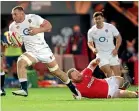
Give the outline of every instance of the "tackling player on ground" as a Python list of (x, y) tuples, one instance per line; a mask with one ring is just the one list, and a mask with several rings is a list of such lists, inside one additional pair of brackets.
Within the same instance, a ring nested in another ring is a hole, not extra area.
[(45, 43), (44, 36), (44, 32), (50, 32), (52, 28), (52, 26), (50, 22), (37, 15), (33, 14), (25, 14), (23, 8), (19, 6), (17, 6), (12, 9), (12, 15), (14, 22), (11, 23), (9, 27), (9, 31), (18, 33), (21, 35), (25, 46), (26, 52), (19, 57), (17, 63), (17, 70), (19, 81), (21, 84), (21, 90), (11, 92), (15, 95), (26, 96), (28, 95), (27, 86), (27, 74), (26, 67), (38, 62), (41, 62), (46, 63), (46, 67), (48, 67), (49, 71), (54, 75), (61, 79), (61, 81), (67, 85), (72, 92), (73, 93), (77, 96), (76, 97), (80, 99), (80, 94), (79, 92), (71, 82), (66, 73), (61, 70), (60, 69), (51, 50), (46, 42)]
[(91, 98), (137, 98), (138, 96), (138, 92), (125, 90), (118, 89), (122, 87), (123, 87), (124, 79), (122, 77), (118, 76), (114, 76), (104, 79), (98, 79), (93, 76), (92, 75), (93, 72), (97, 65), (99, 64), (100, 60), (101, 59), (95, 59), (91, 61), (87, 68), (86, 68), (81, 72), (80, 72), (74, 68), (70, 69), (67, 73), (69, 77), (75, 85), (80, 92), (82, 96), (82, 97)]

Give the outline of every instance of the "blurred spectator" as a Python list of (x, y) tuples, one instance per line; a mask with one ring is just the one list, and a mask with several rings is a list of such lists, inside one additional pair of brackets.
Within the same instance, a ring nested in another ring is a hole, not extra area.
[(104, 5), (101, 3), (100, 3), (94, 6), (94, 12), (100, 11), (100, 12), (104, 9)]
[(121, 57), (123, 61), (123, 62), (127, 62), (132, 61), (133, 62), (137, 60), (137, 56), (134, 46), (136, 42), (136, 39), (134, 39), (131, 41), (127, 40), (126, 43), (127, 44), (126, 47), (127, 47), (123, 52), (121, 56)]
[(92, 3), (91, 1), (75, 1), (75, 10), (76, 14), (84, 14), (88, 13)]
[(62, 50), (62, 44), (64, 43), (63, 38), (61, 35), (54, 35), (56, 36), (52, 36), (52, 42), (54, 49), (54, 54), (63, 54), (63, 50), (61, 53), (60, 50)]
[[(128, 39), (126, 42), (126, 48), (123, 52), (121, 56), (122, 62), (123, 67), (127, 67), (129, 70), (129, 74), (133, 81), (134, 74), (133, 76), (134, 72), (133, 70), (134, 68), (134, 61), (138, 60), (137, 59), (137, 54), (135, 50), (134, 46), (136, 42), (136, 39), (134, 39), (130, 41)], [(132, 82), (131, 80), (130, 82)]]
[(68, 27), (65, 27), (61, 29), (61, 35), (62, 35), (64, 40), (63, 41), (63, 45), (65, 45), (65, 47), (68, 43), (69, 38), (73, 33), (72, 28)]
[[(4, 53), (6, 61), (6, 66), (8, 70), (8, 72), (6, 72), (10, 75), (8, 76), (13, 76), (14, 74), (15, 78), (17, 76), (16, 69), (16, 62), (18, 58), (22, 53), (22, 51), (21, 47), (17, 47), (9, 46), (7, 48), (6, 46)], [(5, 32), (3, 37), (5, 37), (5, 39), (8, 34), (8, 31)]]
[(86, 37), (80, 32), (80, 27), (77, 25), (76, 24), (73, 28), (73, 34), (74, 35), (70, 36), (67, 48), (66, 49), (66, 54), (76, 54), (76, 55), (80, 54), (84, 55), (88, 55), (88, 50)]
[(117, 27), (117, 23), (116, 22), (112, 20), (110, 23), (116, 27)]
[(66, 27), (62, 28), (60, 33), (62, 34), (59, 34), (52, 36), (52, 40), (51, 40), (54, 48), (53, 52), (54, 50), (54, 54), (63, 54), (65, 52), (66, 48), (66, 47), (68, 43), (69, 38), (73, 33), (72, 29), (69, 27)]

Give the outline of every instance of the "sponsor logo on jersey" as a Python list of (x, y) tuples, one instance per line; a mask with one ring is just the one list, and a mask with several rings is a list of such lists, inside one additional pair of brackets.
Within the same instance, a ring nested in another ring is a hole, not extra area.
[(100, 37), (99, 40), (101, 42), (106, 42), (104, 41), (109, 42), (107, 41), (109, 40), (104, 37)]
[(87, 87), (90, 88), (94, 81), (94, 77), (92, 77), (90, 82), (88, 83)]
[(24, 36), (25, 35), (29, 35), (29, 29), (27, 28), (26, 27), (23, 31)]
[(30, 19), (28, 19), (28, 22), (31, 23), (33, 21)]
[(105, 32), (108, 33), (108, 29), (106, 29)]
[(16, 25), (16, 29), (19, 29), (21, 27), (17, 26)]

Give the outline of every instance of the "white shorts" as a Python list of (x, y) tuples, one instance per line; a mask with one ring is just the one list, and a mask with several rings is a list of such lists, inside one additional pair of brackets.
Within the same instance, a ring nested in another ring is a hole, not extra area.
[(107, 81), (109, 89), (108, 87), (108, 97), (112, 97), (110, 98), (114, 97), (114, 95), (119, 89), (119, 84), (115, 76), (110, 77), (105, 79)]
[(112, 52), (100, 52), (102, 53), (97, 53), (96, 56), (96, 58), (100, 58), (100, 60), (99, 67), (109, 64), (110, 66), (119, 65), (120, 65), (120, 61), (119, 60), (118, 55), (114, 56), (110, 53)]
[(30, 55), (31, 56), (36, 59), (37, 62), (48, 63), (49, 63), (55, 60), (55, 58), (50, 48), (46, 48), (42, 49), (38, 51), (33, 52), (32, 50), (32, 52), (30, 51), (24, 52)]

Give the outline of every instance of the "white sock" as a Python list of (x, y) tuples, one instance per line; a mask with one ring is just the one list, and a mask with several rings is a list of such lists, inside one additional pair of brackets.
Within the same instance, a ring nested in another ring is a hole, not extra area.
[(70, 79), (68, 78), (69, 79), (65, 82), (62, 83), (66, 84), (69, 84), (70, 83)]
[(3, 72), (0, 72), (0, 75), (5, 75), (5, 74), (4, 70)]
[(19, 78), (19, 82), (22, 82), (27, 81), (27, 78)]

